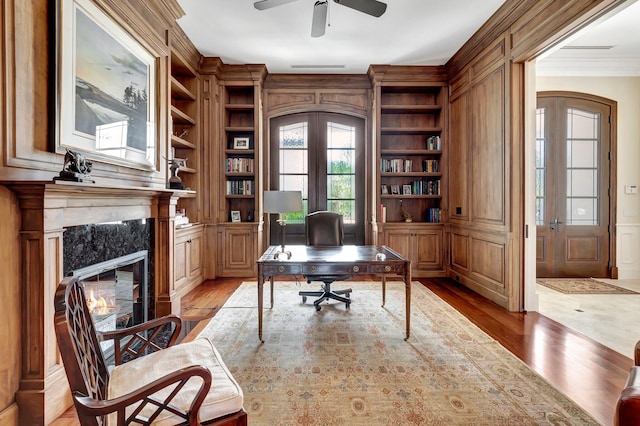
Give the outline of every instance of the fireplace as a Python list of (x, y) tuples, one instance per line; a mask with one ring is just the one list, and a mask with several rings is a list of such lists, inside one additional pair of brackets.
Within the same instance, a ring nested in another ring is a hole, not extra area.
[[(102, 331), (109, 331), (128, 327), (145, 322), (148, 318), (148, 250), (142, 250), (137, 252), (106, 261), (73, 271), (73, 275), (83, 282), (88, 305), (97, 330)], [(100, 342), (106, 357), (110, 357), (113, 341)]]
[(85, 289), (90, 305), (95, 305), (92, 315), (100, 331), (124, 327), (140, 323), (154, 317), (153, 304), (148, 302), (153, 299), (153, 276), (152, 272), (153, 256), (152, 247), (153, 237), (153, 220), (141, 219), (128, 221), (91, 224), (66, 228), (63, 238), (63, 252), (64, 274), (78, 277), (85, 285)]
[(72, 404), (65, 372), (60, 360), (55, 337), (55, 324), (52, 320), (54, 294), (62, 278), (80, 269), (144, 250), (148, 251), (147, 274), (147, 299), (150, 305), (146, 311), (149, 319), (179, 310), (179, 295), (174, 292), (173, 256), (175, 227), (173, 221), (177, 200), (181, 194), (161, 187), (128, 187), (124, 178), (115, 185), (105, 182), (101, 184), (88, 184), (60, 181), (52, 182), (13, 182), (7, 185), (18, 197), (21, 218), (19, 250), (22, 264), (21, 279), (21, 299), (25, 307), (21, 317), (22, 339), (21, 343), (22, 365), (19, 390), (15, 397), (19, 409), (20, 424), (49, 424)]

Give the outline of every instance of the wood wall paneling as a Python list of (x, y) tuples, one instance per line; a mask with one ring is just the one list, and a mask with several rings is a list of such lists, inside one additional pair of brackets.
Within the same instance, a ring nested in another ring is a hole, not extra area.
[[(20, 227), (20, 213), (18, 201), (14, 194), (4, 186), (0, 186), (0, 215), (3, 219), (0, 223), (0, 236), (2, 243), (0, 247), (0, 258), (2, 262), (3, 278), (0, 287), (0, 298), (2, 302), (3, 316), (3, 325), (0, 329), (0, 340), (3, 344), (3, 355), (0, 359), (0, 424), (17, 424), (18, 411), (15, 402), (15, 394), (19, 388), (21, 374), (20, 373), (22, 354), (19, 349), (23, 338), (22, 323), (21, 319), (24, 308), (22, 301), (22, 288), (20, 276), (21, 262), (21, 256), (19, 248), (21, 244)], [(0, 16), (4, 12), (0, 9)], [(7, 423), (3, 423), (3, 416)]]
[(469, 188), (470, 184), (469, 179), (469, 146), (470, 134), (469, 127), (470, 123), (469, 116), (469, 97), (467, 93), (463, 94), (452, 100), (449, 106), (449, 113), (450, 117), (449, 128), (449, 187), (448, 193), (449, 197), (449, 219), (452, 221), (469, 221)]
[(472, 264), (471, 273), (476, 276), (489, 281), (498, 288), (504, 289), (505, 275), (505, 261), (506, 257), (505, 248), (505, 243), (500, 241), (494, 241), (478, 236), (472, 235), (470, 240), (471, 244), (470, 250), (472, 254)]
[(459, 233), (454, 230), (450, 234), (451, 241), (450, 245), (451, 255), (451, 267), (459, 272), (468, 273), (469, 271), (469, 237), (467, 232)]
[(505, 146), (506, 142), (504, 113), (505, 109), (505, 76), (504, 67), (500, 67), (472, 87), (470, 92), (471, 126), (471, 145), (470, 149), (471, 165), (471, 216), (473, 222), (482, 222), (499, 225), (503, 225), (506, 219), (505, 206), (505, 189), (506, 151)]

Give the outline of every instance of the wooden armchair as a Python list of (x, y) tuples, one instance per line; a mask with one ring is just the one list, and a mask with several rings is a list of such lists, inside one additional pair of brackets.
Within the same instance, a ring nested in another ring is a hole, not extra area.
[(618, 399), (615, 413), (614, 422), (615, 426), (635, 426), (640, 424), (640, 341), (636, 343), (634, 351), (634, 365), (630, 370), (625, 387), (622, 391)]
[[(199, 424), (243, 426), (247, 424), (247, 416), (243, 409), (243, 392), (224, 364), (218, 352), (208, 339), (199, 338), (187, 343), (175, 345), (181, 326), (180, 318), (173, 315), (153, 320), (125, 329), (103, 333), (97, 332), (88, 308), (82, 283), (74, 278), (65, 278), (58, 287), (55, 297), (55, 327), (57, 339), (79, 419), (82, 425), (149, 425), (153, 424), (172, 425), (195, 425)], [(108, 369), (99, 342), (111, 339), (114, 343), (115, 367)], [(165, 344), (157, 343), (165, 339)]]

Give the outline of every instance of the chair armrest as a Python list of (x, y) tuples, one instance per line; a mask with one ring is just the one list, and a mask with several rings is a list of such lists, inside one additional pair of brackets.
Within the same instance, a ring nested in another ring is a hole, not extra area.
[(640, 366), (640, 341), (638, 341), (635, 346), (634, 353), (634, 363), (636, 366)]
[[(141, 324), (118, 330), (101, 332), (99, 334), (102, 340), (114, 340), (114, 354), (116, 366), (125, 362), (156, 351), (164, 349), (175, 344), (180, 333), (182, 325), (181, 320), (177, 315), (168, 315), (166, 316), (154, 319)], [(172, 332), (166, 341), (159, 338), (159, 334), (166, 328), (167, 324), (174, 324), (175, 326)], [(130, 359), (122, 360), (125, 354), (130, 356)]]
[[(162, 378), (152, 382), (126, 395), (109, 400), (97, 400), (74, 392), (75, 405), (79, 418), (105, 416), (112, 413), (117, 412), (118, 420), (117, 424), (129, 424), (125, 419), (125, 410), (129, 405), (133, 408), (132, 412), (139, 424), (147, 424), (148, 419), (153, 419), (158, 414), (165, 409), (178, 416), (183, 418), (188, 422), (196, 420), (201, 405), (210, 389), (212, 378), (210, 370), (203, 366), (195, 365), (175, 371)], [(171, 404), (171, 402), (191, 377), (201, 377), (203, 382), (187, 412)], [(151, 396), (160, 390), (173, 385), (177, 385), (166, 399), (160, 400)], [(156, 411), (150, 416), (142, 416), (139, 410), (143, 407), (152, 407)], [(148, 401), (154, 401), (150, 405)]]
[(640, 367), (635, 366), (630, 369), (626, 384), (619, 397), (616, 406), (614, 422), (616, 426), (628, 426), (640, 424)]

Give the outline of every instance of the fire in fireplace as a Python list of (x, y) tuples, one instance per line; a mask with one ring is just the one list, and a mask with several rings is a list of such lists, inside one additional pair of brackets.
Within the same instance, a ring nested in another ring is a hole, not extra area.
[[(137, 252), (75, 270), (72, 274), (84, 283), (88, 306), (96, 327), (97, 331), (108, 331), (127, 327), (147, 321), (148, 317), (148, 279), (147, 275), (148, 267), (148, 250), (142, 250)], [(101, 342), (103, 350), (107, 356), (112, 346), (113, 342)]]

